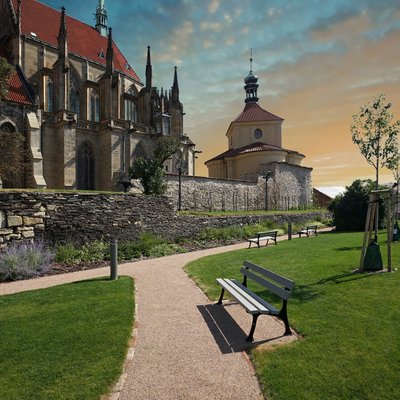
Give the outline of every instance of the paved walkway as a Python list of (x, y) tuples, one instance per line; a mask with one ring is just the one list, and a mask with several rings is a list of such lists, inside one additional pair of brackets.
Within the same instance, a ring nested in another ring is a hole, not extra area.
[[(206, 400), (211, 399), (263, 399), (253, 368), (246, 352), (248, 345), (245, 338), (251, 324), (251, 317), (237, 304), (227, 304), (224, 308), (211, 304), (207, 298), (187, 276), (182, 268), (186, 263), (204, 256), (245, 248), (246, 244), (245, 243), (119, 265), (118, 273), (135, 277), (137, 311), (134, 335), (134, 345), (129, 352), (124, 372), (110, 397), (111, 400), (194, 399)], [(109, 268), (102, 268), (91, 270), (24, 281), (0, 284), (0, 295), (47, 287), (109, 274)], [(255, 345), (265, 342), (293, 340), (293, 337), (282, 337), (284, 328), (281, 322), (271, 317), (259, 318), (255, 335)]]

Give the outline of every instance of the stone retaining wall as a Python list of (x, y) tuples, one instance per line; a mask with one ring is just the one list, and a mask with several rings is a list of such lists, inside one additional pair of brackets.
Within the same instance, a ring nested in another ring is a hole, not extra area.
[(14, 240), (30, 240), (34, 238), (40, 238), (49, 243), (64, 242), (72, 242), (80, 244), (100, 239), (109, 240), (116, 238), (121, 241), (133, 240), (137, 238), (141, 232), (149, 231), (168, 239), (174, 240), (178, 238), (192, 238), (198, 236), (206, 227), (225, 227), (235, 225), (255, 224), (267, 220), (283, 223), (289, 221), (301, 223), (308, 220), (314, 220), (319, 216), (326, 217), (326, 212), (318, 212), (302, 214), (289, 213), (264, 216), (257, 215), (249, 216), (207, 217), (180, 216), (175, 213), (173, 203), (166, 197), (149, 196), (130, 194), (107, 194), (8, 192), (0, 192), (0, 246), (3, 247)]

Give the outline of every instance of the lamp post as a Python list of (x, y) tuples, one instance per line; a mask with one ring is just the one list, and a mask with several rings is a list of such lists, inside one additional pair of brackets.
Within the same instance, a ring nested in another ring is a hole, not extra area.
[(177, 162), (176, 164), (176, 168), (178, 172), (178, 211), (181, 211), (182, 205), (182, 181), (181, 177), (182, 175), (182, 171), (184, 167), (184, 161), (181, 157)]
[(267, 171), (265, 175), (263, 177), (265, 180), (265, 211), (268, 211), (268, 179), (272, 176), (272, 172), (271, 171)]

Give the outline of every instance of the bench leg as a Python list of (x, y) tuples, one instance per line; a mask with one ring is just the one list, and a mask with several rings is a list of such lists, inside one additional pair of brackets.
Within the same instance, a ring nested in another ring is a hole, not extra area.
[(287, 313), (287, 301), (285, 301), (284, 300), (282, 309), (280, 310), (279, 317), (281, 318), (285, 325), (285, 331), (284, 335), (292, 335), (292, 334), (289, 323)]
[(260, 315), (261, 314), (253, 314), (253, 319), (251, 329), (248, 336), (247, 335), (246, 341), (248, 342), (252, 342), (254, 339), (254, 337), (253, 337), (256, 326), (257, 320)]
[(222, 301), (224, 294), (225, 289), (223, 288), (222, 288), (220, 297), (217, 303), (217, 304), (221, 305), (222, 303)]

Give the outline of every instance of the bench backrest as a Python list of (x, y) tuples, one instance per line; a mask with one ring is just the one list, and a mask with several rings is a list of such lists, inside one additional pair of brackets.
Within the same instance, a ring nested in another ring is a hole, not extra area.
[(315, 230), (317, 229), (317, 225), (311, 225), (306, 227), (308, 228), (306, 229)]
[(257, 237), (270, 236), (276, 236), (278, 231), (267, 231), (265, 232), (261, 232), (257, 233)]
[(241, 269), (241, 272), (244, 276), (244, 284), (248, 283), (247, 282), (247, 278), (249, 278), (263, 286), (271, 292), (283, 299), (287, 301), (290, 296), (290, 290), (294, 287), (294, 282), (282, 276), (271, 271), (261, 267), (248, 261), (244, 261), (243, 266), (245, 267)]

